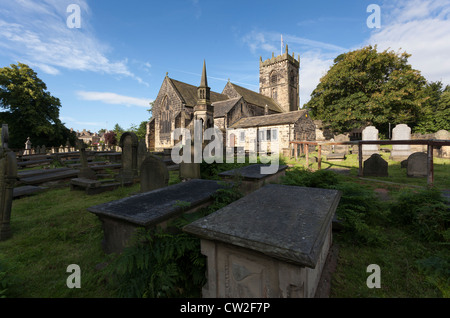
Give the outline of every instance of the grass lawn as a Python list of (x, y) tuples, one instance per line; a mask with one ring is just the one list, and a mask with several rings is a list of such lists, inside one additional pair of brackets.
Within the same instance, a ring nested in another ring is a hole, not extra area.
[[(119, 199), (139, 191), (139, 184), (92, 196), (87, 195), (82, 191), (71, 191), (67, 188), (53, 189), (32, 196), (14, 200), (11, 218), (12, 238), (6, 241), (0, 242), (0, 296), (15, 298), (29, 297), (50, 298), (73, 297), (117, 297), (110, 279), (104, 270), (105, 264), (111, 261), (112, 256), (106, 254), (101, 250), (102, 232), (101, 224), (96, 216), (86, 210), (90, 206)], [(448, 245), (422, 242), (409, 230), (381, 223), (378, 229), (385, 239), (383, 245), (373, 246), (354, 244), (338, 232), (332, 239), (339, 247), (338, 266), (332, 278), (331, 297), (441, 297), (450, 295), (450, 289), (445, 280), (438, 280), (432, 275), (428, 275), (419, 269), (417, 262), (437, 254), (448, 253)], [(404, 183), (414, 186), (426, 186), (426, 180), (405, 177), (406, 173), (397, 163), (389, 162), (389, 177), (378, 179), (393, 183), (386, 183), (356, 178), (358, 164), (355, 155), (349, 155), (347, 160), (342, 162), (322, 162), (322, 168), (350, 168), (350, 174), (341, 176), (345, 182), (356, 182), (362, 186), (372, 189), (382, 188), (387, 191), (391, 200), (395, 200), (400, 190), (408, 186), (395, 184)], [(435, 186), (441, 189), (450, 189), (450, 172), (448, 168), (450, 161), (435, 159)], [(369, 289), (366, 284), (367, 275), (366, 269), (369, 264), (378, 264), (381, 268), (381, 289)], [(69, 274), (65, 271), (70, 264), (78, 264), (81, 269), (81, 289), (70, 289), (65, 285)], [(169, 184), (179, 182), (177, 171), (171, 171)], [(302, 165), (302, 159), (297, 162), (286, 160), (289, 165)], [(313, 162), (309, 168), (315, 168)]]
[[(388, 162), (388, 177), (369, 177), (372, 179), (390, 183), (400, 183), (398, 184), (426, 187), (427, 185), (427, 177), (415, 178), (407, 177), (405, 168), (401, 168), (400, 162), (390, 160), (389, 157), (390, 154), (381, 152), (382, 158)], [(434, 186), (443, 190), (450, 189), (450, 159), (434, 158)], [(333, 169), (350, 170), (349, 175), (356, 177), (358, 174), (359, 164), (357, 154), (348, 154), (345, 161), (327, 161), (326, 156), (322, 155), (321, 169)], [(285, 162), (290, 165), (306, 167), (306, 158), (303, 156), (298, 158), (298, 160), (284, 158)], [(318, 170), (318, 165), (314, 158), (317, 157), (317, 152), (312, 152), (309, 157), (310, 158), (308, 168), (312, 170)]]

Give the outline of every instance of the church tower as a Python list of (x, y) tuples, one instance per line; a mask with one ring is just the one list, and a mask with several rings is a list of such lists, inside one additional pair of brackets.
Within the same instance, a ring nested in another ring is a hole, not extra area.
[(208, 86), (206, 72), (206, 64), (204, 60), (200, 86), (197, 89), (197, 103), (194, 107), (194, 118), (198, 120), (202, 120), (203, 124), (203, 130), (210, 128), (214, 126), (214, 109), (211, 103), (210, 96), (210, 89)]
[(264, 61), (260, 57), (260, 93), (275, 100), (285, 112), (294, 111), (298, 110), (300, 105), (299, 98), (299, 79), (300, 57), (296, 60), (293, 53), (291, 57), (288, 53), (288, 47), (286, 44), (285, 53), (275, 57), (272, 52), (272, 58)]

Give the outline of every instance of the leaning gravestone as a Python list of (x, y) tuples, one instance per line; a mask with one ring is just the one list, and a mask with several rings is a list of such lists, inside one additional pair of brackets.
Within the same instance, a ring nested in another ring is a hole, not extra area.
[(407, 160), (407, 176), (410, 177), (426, 177), (427, 175), (427, 154), (422, 152), (417, 152), (410, 155)]
[(148, 154), (144, 138), (139, 141), (137, 152), (137, 166), (139, 169), (146, 158)]
[[(373, 126), (367, 126), (362, 132), (362, 140), (364, 141), (375, 140), (379, 140), (378, 135), (379, 131)], [(379, 145), (374, 144), (364, 145), (363, 143), (362, 148), (362, 155), (364, 159), (365, 159), (369, 158), (372, 154), (376, 153), (377, 155), (379, 152)]]
[[(395, 161), (401, 161), (407, 159), (411, 153), (411, 148), (409, 144), (402, 145), (393, 145), (391, 153), (390, 158)], [(392, 131), (392, 140), (411, 140), (411, 128), (404, 124), (397, 124)]]
[(382, 158), (380, 154), (372, 154), (368, 159), (364, 161), (363, 170), (363, 176), (385, 177), (388, 177), (388, 163)]
[(116, 180), (122, 183), (134, 183), (134, 178), (138, 176), (137, 154), (138, 144), (138, 139), (136, 135), (132, 132), (125, 132), (121, 137), (119, 145), (122, 149), (121, 159), (122, 163), (122, 167), (117, 177), (116, 175)]
[(6, 147), (0, 147), (0, 241), (10, 238), (12, 235), (10, 227), (10, 221), (14, 187), (17, 179), (17, 162), (15, 153), (11, 151), (7, 146), (8, 142), (8, 130), (6, 125), (2, 125), (2, 139), (1, 144)]
[(88, 161), (84, 142), (82, 140), (78, 145), (80, 149), (80, 155), (81, 167), (78, 173), (78, 178), (82, 178), (87, 179), (96, 180), (97, 178), (95, 171), (88, 166)]
[(148, 155), (142, 163), (140, 171), (140, 186), (141, 192), (145, 192), (157, 189), (168, 186), (169, 178), (169, 172), (167, 166), (162, 159), (156, 156), (152, 155)]

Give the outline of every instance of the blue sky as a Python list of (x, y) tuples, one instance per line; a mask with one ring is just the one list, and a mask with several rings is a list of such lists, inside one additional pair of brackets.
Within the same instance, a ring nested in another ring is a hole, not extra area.
[[(259, 58), (267, 59), (281, 51), (281, 34), (291, 53), (300, 54), (300, 105), (306, 104), (312, 91), (329, 68), (337, 55), (375, 43), (380, 50), (388, 49), (413, 54), (408, 61), (430, 81), (441, 81), (450, 85), (450, 0), (421, 1), (415, 0), (384, 1), (368, 0), (265, 1), (205, 0), (152, 1), (62, 0), (0, 0), (0, 68), (18, 62), (29, 64), (46, 84), (51, 94), (61, 100), (60, 118), (69, 129), (98, 131), (103, 128), (112, 129), (116, 123), (127, 129), (133, 124), (138, 125), (149, 118), (148, 103), (156, 97), (166, 73), (172, 78), (195, 85), (199, 85), (203, 59), (206, 60), (209, 87), (214, 91), (221, 92), (228, 80), (253, 90), (259, 90)], [(366, 12), (369, 4), (378, 4), (381, 14), (381, 28), (368, 28), (367, 19), (374, 12)], [(80, 28), (68, 28), (67, 19), (75, 12), (66, 10), (71, 3), (80, 7)]]

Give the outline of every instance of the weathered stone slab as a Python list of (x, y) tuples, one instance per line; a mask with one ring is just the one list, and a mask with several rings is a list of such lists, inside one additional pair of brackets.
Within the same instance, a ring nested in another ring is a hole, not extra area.
[(422, 152), (417, 152), (410, 155), (407, 160), (407, 176), (410, 177), (426, 177), (427, 175), (427, 154)]
[(15, 187), (13, 190), (13, 198), (17, 198), (21, 197), (38, 193), (43, 191), (47, 188), (44, 187), (34, 186), (27, 185), (29, 186), (25, 186)]
[(48, 174), (65, 171), (72, 170), (69, 168), (56, 168), (52, 169), (39, 169), (23, 171), (18, 172), (18, 175), (19, 179), (23, 178), (27, 178), (39, 175), (43, 175)]
[(332, 219), (340, 198), (340, 192), (331, 190), (270, 184), (211, 214), (184, 227), (184, 231), (201, 238), (202, 252), (207, 256), (208, 282), (203, 291), (203, 297), (313, 297), (316, 289), (331, 242), (331, 229)]
[[(84, 178), (75, 178), (71, 180), (70, 185), (71, 190), (82, 190), (86, 192), (86, 194), (91, 195), (113, 190), (122, 185), (118, 182), (111, 182), (108, 180), (96, 180)], [(130, 183), (126, 185), (132, 185), (131, 181)]]
[[(126, 245), (128, 241), (138, 227), (148, 228), (163, 224), (172, 218), (179, 216), (184, 212), (190, 212), (210, 202), (214, 193), (224, 186), (215, 181), (194, 179), (189, 181), (158, 189), (148, 192), (137, 194), (133, 196), (110, 202), (88, 208), (88, 211), (97, 215), (102, 222), (104, 234), (103, 248), (107, 253), (116, 252), (120, 253)], [(186, 203), (190, 204), (189, 208), (183, 207)]]
[(326, 159), (329, 160), (342, 161), (346, 159), (346, 153), (330, 153), (326, 155)]
[(279, 182), (280, 178), (285, 175), (285, 170), (289, 167), (286, 165), (280, 165), (277, 170), (274, 174), (261, 174), (261, 168), (270, 166), (267, 164), (254, 164), (239, 168), (219, 173), (219, 177), (226, 181), (231, 181), (236, 178), (240, 179), (241, 183), (241, 187), (240, 190), (245, 194), (247, 194), (258, 189), (266, 184)]
[(58, 180), (69, 179), (77, 176), (79, 171), (80, 170), (74, 170), (70, 169), (68, 170), (67, 170), (55, 172), (33, 176), (31, 177), (21, 178), (21, 182), (27, 184), (31, 185), (44, 183), (46, 182)]
[(364, 161), (363, 168), (363, 176), (385, 177), (388, 177), (388, 163), (382, 158), (380, 154), (372, 154), (368, 159)]
[(52, 161), (52, 159), (41, 159), (39, 160), (30, 160), (18, 162), (17, 165), (19, 168), (37, 166), (51, 163)]

